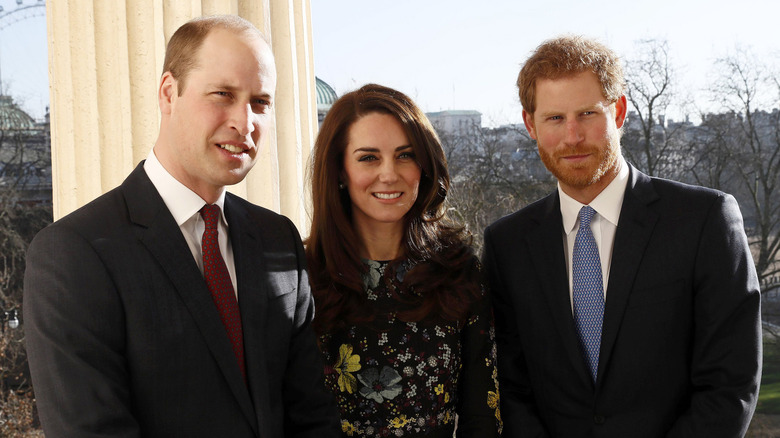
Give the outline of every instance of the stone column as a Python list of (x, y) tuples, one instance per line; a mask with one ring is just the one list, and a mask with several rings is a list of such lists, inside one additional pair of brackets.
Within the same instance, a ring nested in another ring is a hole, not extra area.
[(317, 126), (309, 0), (58, 0), (47, 2), (51, 109), (53, 193), (55, 220), (120, 184), (140, 160), (144, 159), (153, 145), (159, 128), (159, 112), (156, 96), (167, 40), (180, 25), (196, 16), (222, 13), (239, 15), (252, 22), (270, 38), (276, 59), (278, 74), (275, 125), (255, 167), (244, 182), (228, 189), (240, 196), (290, 217), (306, 236), (308, 228), (305, 188), (307, 163)]

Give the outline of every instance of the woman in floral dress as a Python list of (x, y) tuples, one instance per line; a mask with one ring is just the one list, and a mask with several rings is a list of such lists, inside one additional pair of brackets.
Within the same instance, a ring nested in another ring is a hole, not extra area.
[(500, 425), (492, 316), (480, 266), (462, 229), (446, 222), (443, 204), (450, 184), (442, 145), (426, 117), (407, 96), (390, 88), (369, 84), (336, 100), (323, 122), (315, 147), (311, 179), (313, 206), (312, 226), (306, 250), (317, 313), (314, 322), (326, 366), (326, 383), (338, 399), (344, 436), (397, 437), (498, 437)]

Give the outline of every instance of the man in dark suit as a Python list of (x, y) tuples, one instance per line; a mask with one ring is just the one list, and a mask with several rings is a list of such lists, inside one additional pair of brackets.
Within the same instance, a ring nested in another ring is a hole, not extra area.
[(272, 51), (260, 32), (248, 22), (232, 15), (194, 19), (180, 28), (169, 41), (158, 96), (162, 116), (159, 137), (149, 155), (120, 186), (43, 230), (30, 245), (25, 283), (24, 306), (29, 362), (43, 428), (47, 437), (337, 437), (338, 423), (336, 405), (324, 388), (322, 368), (311, 325), (314, 309), (304, 265), (305, 256), (297, 230), (288, 219), (225, 192), (224, 186), (240, 182), (252, 167), (269, 128), (276, 76)]
[(761, 364), (760, 292), (738, 205), (732, 196), (717, 191), (649, 177), (626, 163), (620, 152), (620, 131), (626, 116), (623, 73), (617, 56), (604, 45), (578, 37), (566, 37), (544, 42), (524, 64), (518, 79), (524, 122), (546, 166), (558, 179), (558, 191), (491, 225), (485, 232), (484, 263), (492, 290), (497, 328), (498, 368), (505, 437), (737, 437), (745, 434), (756, 404)]

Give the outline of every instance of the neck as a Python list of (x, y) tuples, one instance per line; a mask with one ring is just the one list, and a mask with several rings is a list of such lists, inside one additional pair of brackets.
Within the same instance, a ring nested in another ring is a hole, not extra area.
[(195, 193), (208, 204), (214, 204), (224, 191), (224, 186), (215, 187), (193, 178), (171, 154), (171, 150), (160, 145), (159, 139), (153, 148), (153, 152), (160, 163), (167, 172), (174, 178)]
[(561, 188), (568, 196), (585, 205), (589, 204), (616, 178), (620, 171), (623, 160), (619, 156), (614, 166), (608, 169), (600, 179), (592, 184), (580, 187), (575, 187), (561, 183)]
[(402, 252), (401, 244), (403, 235), (403, 226), (400, 224), (382, 224), (378, 226), (374, 225), (370, 227), (357, 227), (357, 231), (361, 241), (360, 255), (364, 258), (377, 261), (392, 260), (400, 256)]

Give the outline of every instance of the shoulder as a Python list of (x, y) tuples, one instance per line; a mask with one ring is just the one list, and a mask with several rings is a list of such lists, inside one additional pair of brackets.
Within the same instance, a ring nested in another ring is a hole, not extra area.
[(225, 200), (227, 208), (246, 213), (254, 220), (258, 220), (276, 222), (280, 223), (289, 221), (289, 219), (284, 216), (269, 209), (253, 203), (239, 196), (228, 192)]
[[(704, 217), (714, 214), (720, 214), (724, 211), (734, 211), (739, 212), (739, 208), (735, 199), (732, 195), (715, 189), (654, 177), (649, 177), (649, 183), (652, 187), (653, 197), (645, 200), (649, 208), (662, 215), (671, 214), (675, 216), (681, 215), (690, 219), (697, 217)], [(628, 190), (626, 196), (635, 196), (642, 202), (645, 192), (641, 189)]]
[(290, 219), (270, 209), (252, 203), (241, 197), (228, 192), (225, 196), (225, 202), (229, 209), (233, 209), (240, 212), (247, 214), (250, 219), (256, 222), (269, 224), (289, 226), (294, 226)]
[(712, 200), (726, 196), (730, 196), (726, 193), (715, 189), (694, 185), (666, 179), (654, 177), (650, 177), (651, 182), (660, 195), (696, 200), (696, 199), (707, 200)]
[(27, 256), (27, 268), (32, 272), (40, 272), (39, 269), (59, 269), (52, 265), (70, 266), (72, 270), (86, 270), (93, 269), (97, 266), (100, 248), (119, 253), (133, 236), (124, 200), (120, 190), (114, 189), (59, 219), (38, 232), (28, 247)]
[(695, 208), (699, 209), (706, 204), (711, 204), (717, 200), (731, 198), (731, 196), (719, 190), (662, 178), (648, 176), (631, 165), (631, 173), (625, 197), (630, 200), (635, 199), (644, 204), (650, 205), (656, 203), (660, 206), (679, 205), (691, 209)]
[(515, 212), (501, 218), (497, 220), (487, 227), (485, 231), (485, 235), (502, 236), (527, 233), (536, 228), (541, 221), (553, 214), (559, 213), (557, 192), (554, 192), (549, 195), (530, 204)]
[(289, 218), (264, 207), (252, 203), (236, 195), (227, 192), (225, 201), (226, 207), (226, 212), (231, 225), (234, 217), (239, 217), (239, 226), (250, 227), (261, 235), (264, 240), (286, 240), (290, 239), (300, 242), (300, 235), (296, 226)]
[(147, 224), (159, 217), (160, 212), (164, 211), (170, 215), (164, 203), (143, 169), (143, 162), (139, 164), (121, 184), (61, 218), (45, 229), (46, 233), (63, 233), (69, 231), (83, 236), (97, 238), (109, 235), (115, 236), (126, 232), (125, 226), (129, 226), (134, 223)]
[(39, 233), (44, 235), (69, 232), (86, 236), (99, 234), (103, 230), (110, 229), (127, 217), (127, 209), (120, 188), (115, 188), (72, 212), (55, 221)]

